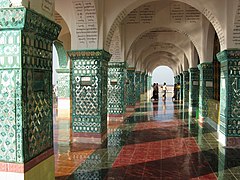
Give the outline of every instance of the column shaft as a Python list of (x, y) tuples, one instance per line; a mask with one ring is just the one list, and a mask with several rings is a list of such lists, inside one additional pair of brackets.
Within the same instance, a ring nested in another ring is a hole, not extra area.
[(189, 71), (189, 111), (192, 112), (193, 117), (197, 116), (196, 115), (196, 111), (198, 110), (199, 102), (199, 72), (198, 68), (190, 68)]
[(213, 66), (211, 62), (207, 62), (205, 63), (199, 64), (198, 67), (200, 71), (200, 75), (199, 100), (199, 119), (201, 123), (207, 116), (208, 106), (208, 100), (213, 98)]
[(135, 74), (135, 86), (136, 90), (135, 88), (136, 97), (135, 95), (136, 99), (136, 102), (139, 103), (140, 102), (141, 90), (141, 72), (140, 71), (136, 71)]
[(108, 112), (109, 116), (122, 116), (125, 112), (126, 110), (125, 95), (126, 89), (125, 91), (126, 72), (126, 63), (124, 62), (109, 62), (108, 73)]
[(239, 107), (240, 96), (240, 50), (226, 50), (219, 53), (217, 57), (221, 64), (221, 76), (220, 99), (220, 123), (218, 128), (219, 134), (219, 139), (222, 144), (229, 147), (240, 147), (240, 105)]
[(108, 62), (111, 57), (109, 53), (103, 50), (77, 50), (75, 51), (69, 51), (68, 54), (71, 58), (72, 90), (72, 125), (73, 137), (75, 141), (81, 142), (96, 143), (100, 144), (106, 140), (107, 134), (107, 88), (108, 66)]
[(126, 98), (127, 110), (134, 110), (134, 109), (136, 102), (136, 95), (135, 91), (136, 93), (135, 84), (135, 68), (128, 68), (127, 71), (127, 93)]
[[(0, 177), (3, 177), (3, 172), (15, 173), (14, 179), (28, 179), (37, 170), (41, 175), (35, 179), (45, 179), (49, 177), (54, 179), (53, 135), (52, 82), (52, 45), (54, 40), (56, 40), (60, 30), (60, 26), (39, 14), (23, 7), (18, 8), (5, 8), (1, 9), (1, 17), (9, 17), (1, 20), (0, 41), (0, 120), (1, 118), (0, 127), (0, 147), (0, 160), (1, 167), (8, 167), (1, 170)], [(44, 169), (37, 168), (46, 165), (48, 168), (46, 172)]]
[(184, 105), (188, 105), (189, 101), (189, 72), (187, 71), (183, 71), (183, 97)]

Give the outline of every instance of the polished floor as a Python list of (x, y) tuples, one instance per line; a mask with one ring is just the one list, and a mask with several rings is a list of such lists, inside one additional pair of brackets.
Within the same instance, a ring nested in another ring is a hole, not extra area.
[(189, 179), (210, 180), (218, 179), (229, 180), (240, 179), (240, 153), (239, 149), (227, 149), (218, 144), (217, 137), (217, 132), (206, 124), (202, 127), (198, 126), (195, 119), (190, 116), (187, 110), (180, 104), (172, 102), (170, 98), (163, 102), (162, 100), (153, 102), (145, 100), (148, 98), (143, 98), (139, 107), (136, 108), (134, 113), (128, 112), (124, 120), (111, 119), (108, 128), (108, 142), (98, 147), (93, 144), (71, 143), (71, 130), (70, 119), (56, 116), (54, 127), (55, 148), (55, 175), (57, 180), (73, 179), (89, 180), (116, 180), (128, 179), (131, 180), (149, 180), (153, 179), (174, 180), (185, 180)]

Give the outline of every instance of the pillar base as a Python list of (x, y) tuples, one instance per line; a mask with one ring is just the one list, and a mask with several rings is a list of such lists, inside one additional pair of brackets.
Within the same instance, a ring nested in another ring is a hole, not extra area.
[(107, 133), (102, 134), (96, 133), (86, 133), (82, 132), (84, 133), (73, 133), (72, 136), (72, 142), (76, 143), (80, 143), (97, 144), (102, 144), (106, 139), (107, 141)]
[(69, 117), (70, 119), (71, 111), (71, 99), (69, 98), (58, 98), (58, 104), (57, 108), (58, 106), (58, 111), (57, 116), (60, 117)]
[(200, 127), (203, 127), (203, 124), (205, 120), (205, 117), (203, 117), (200, 115), (199, 114), (198, 123)]
[(226, 137), (223, 133), (219, 132), (218, 131), (218, 136), (219, 140), (218, 140), (221, 144), (223, 146), (226, 148), (240, 148), (240, 137)]
[(131, 111), (130, 112), (135, 111), (135, 106), (134, 105), (130, 105), (126, 107), (126, 111), (129, 111), (127, 112)]
[(53, 149), (49, 149), (51, 150), (46, 151), (30, 161), (24, 164), (0, 162), (0, 175), (1, 179), (6, 180), (12, 179), (25, 180), (30, 180), (35, 179), (33, 180), (51, 179), (55, 179), (54, 157), (53, 153)]
[(108, 116), (107, 121), (110, 122), (122, 122), (124, 119), (124, 114), (108, 114)]

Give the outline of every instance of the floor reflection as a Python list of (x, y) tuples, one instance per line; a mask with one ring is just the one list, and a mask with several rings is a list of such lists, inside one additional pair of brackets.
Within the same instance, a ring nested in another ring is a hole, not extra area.
[(218, 144), (215, 130), (205, 124), (200, 128), (193, 117), (189, 116), (188, 110), (183, 108), (182, 104), (173, 103), (170, 98), (165, 101), (142, 102), (140, 106), (135, 113), (131, 114), (122, 122), (110, 122), (108, 125), (108, 140), (101, 146), (97, 147), (91, 144), (73, 143), (71, 139), (70, 119), (61, 119), (61, 117), (56, 117), (54, 127), (55, 151), (55, 171), (56, 179), (140, 179), (201, 179), (240, 179), (240, 154), (238, 149), (227, 149), (222, 147)]

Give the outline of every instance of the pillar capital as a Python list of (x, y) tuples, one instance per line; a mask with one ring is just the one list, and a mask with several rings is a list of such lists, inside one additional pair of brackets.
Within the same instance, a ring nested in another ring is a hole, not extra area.
[(72, 50), (67, 52), (68, 56), (72, 59), (71, 60), (81, 59), (82, 60), (91, 60), (91, 59), (102, 61), (102, 60), (107, 61), (109, 61), (112, 55), (106, 51), (102, 49), (103, 50), (99, 49), (94, 49), (96, 50)]
[(223, 51), (218, 53), (217, 55), (218, 61), (222, 63), (222, 62), (229, 61), (239, 61), (240, 59), (240, 49), (233, 49), (229, 50), (225, 50)]
[(126, 79), (126, 62), (109, 62), (108, 65), (108, 113), (109, 117), (123, 117), (124, 114), (126, 110), (125, 95), (125, 91), (126, 91), (125, 87)]
[(199, 71), (198, 67), (191, 67), (193, 68), (189, 68), (188, 72), (189, 70), (189, 73), (199, 72)]
[(213, 66), (212, 62), (204, 62), (202, 63), (197, 66), (199, 70), (204, 70), (212, 68)]

